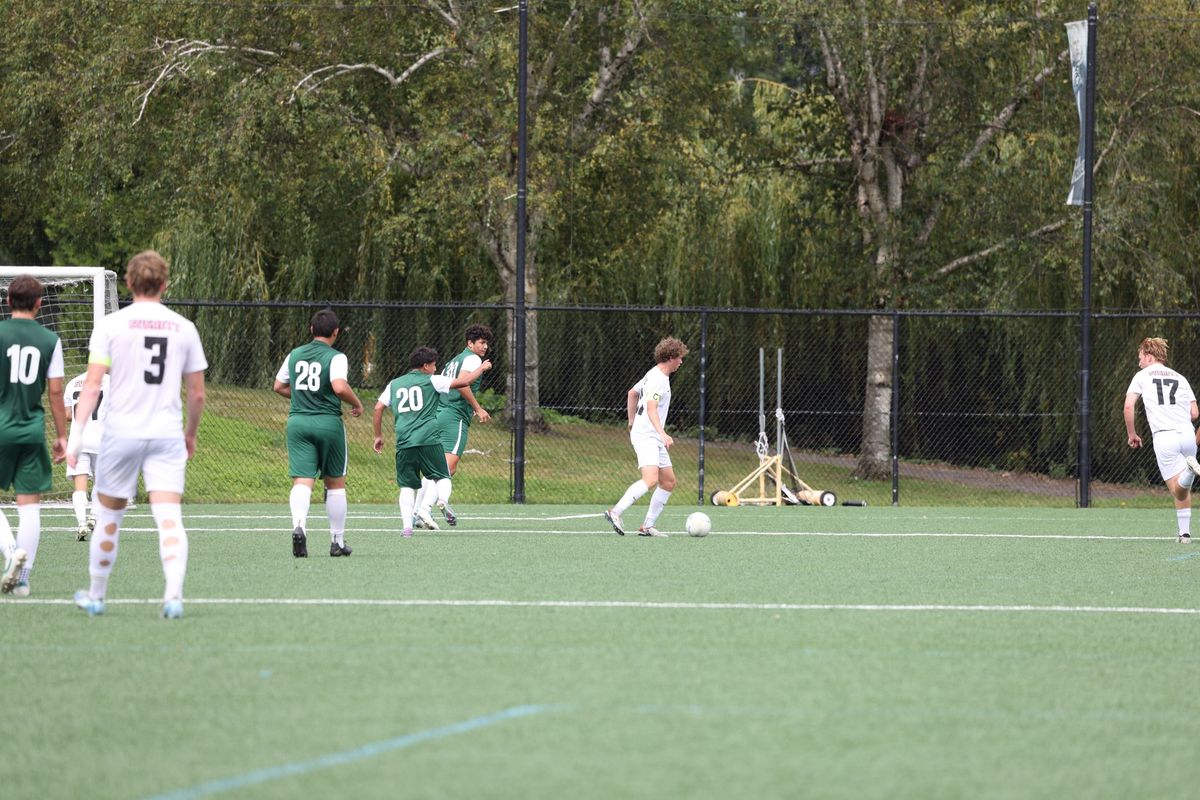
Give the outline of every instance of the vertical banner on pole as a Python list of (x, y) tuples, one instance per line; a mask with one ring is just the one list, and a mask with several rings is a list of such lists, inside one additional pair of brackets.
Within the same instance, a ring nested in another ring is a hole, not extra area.
[(1080, 133), (1077, 153), (1072, 173), (1071, 186), (1066, 202), (1069, 205), (1083, 206), (1084, 198), (1085, 158), (1085, 97), (1087, 65), (1088, 24), (1086, 20), (1070, 22), (1066, 24), (1072, 73), (1072, 85), (1080, 122)]

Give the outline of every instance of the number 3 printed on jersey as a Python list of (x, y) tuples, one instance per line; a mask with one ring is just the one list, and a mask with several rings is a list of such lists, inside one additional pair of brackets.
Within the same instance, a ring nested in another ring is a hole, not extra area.
[(164, 378), (168, 339), (164, 337), (144, 337), (144, 347), (151, 352), (147, 363), (151, 368), (144, 371), (144, 379), (147, 384), (155, 385), (162, 384)]

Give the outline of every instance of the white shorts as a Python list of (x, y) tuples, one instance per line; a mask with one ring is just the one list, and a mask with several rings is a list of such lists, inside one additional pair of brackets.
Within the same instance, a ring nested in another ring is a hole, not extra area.
[(673, 468), (667, 449), (657, 437), (630, 437), (637, 457), (639, 470), (644, 467)]
[(71, 478), (76, 476), (83, 475), (94, 477), (95, 473), (95, 466), (98, 454), (94, 452), (83, 451), (79, 454), (76, 467), (73, 468), (68, 465), (66, 471), (66, 477)]
[(159, 491), (183, 494), (187, 454), (184, 438), (134, 439), (105, 435), (102, 443), (97, 469), (95, 491), (112, 498), (132, 499), (136, 496), (138, 475), (142, 474), (147, 492)]
[(1186, 467), (1185, 457), (1197, 455), (1197, 445), (1194, 434), (1189, 432), (1173, 431), (1163, 431), (1153, 434), (1153, 444), (1161, 476), (1165, 481), (1180, 474)]

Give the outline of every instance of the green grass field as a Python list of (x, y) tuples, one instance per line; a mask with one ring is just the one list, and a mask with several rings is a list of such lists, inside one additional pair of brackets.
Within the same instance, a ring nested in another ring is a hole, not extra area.
[[(402, 541), (392, 506), (352, 506), (348, 540), (356, 550), (349, 559), (329, 559), (322, 507), (314, 506), (308, 560), (292, 559), (285, 506), (187, 506), (191, 551), (185, 619), (157, 619), (161, 575), (148, 507), (130, 511), (104, 617), (89, 618), (69, 605), (72, 591), (86, 585), (87, 545), (75, 542), (68, 510), (48, 509), (30, 599), (0, 601), (8, 742), (3, 797), (72, 798), (518, 797), (1179, 798), (1193, 795), (1199, 782), (1200, 700), (1191, 684), (1200, 658), (1200, 551), (1174, 542), (1171, 510), (799, 508), (708, 509), (716, 531), (706, 539), (616, 537), (593, 507), (462, 506), (459, 527)], [(662, 517), (663, 530), (679, 531), (691, 507), (677, 502)]]

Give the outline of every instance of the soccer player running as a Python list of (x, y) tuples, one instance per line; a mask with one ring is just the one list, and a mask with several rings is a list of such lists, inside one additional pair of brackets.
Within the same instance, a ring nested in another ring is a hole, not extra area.
[[(73, 484), (72, 505), (77, 522), (77, 541), (86, 541), (94, 529), (96, 521), (91, 509), (93, 499), (88, 496), (89, 479), (94, 481), (96, 463), (102, 438), (107, 410), (103, 399), (109, 388), (109, 376), (104, 375), (96, 408), (92, 413), (76, 466), (67, 465), (66, 474)], [(65, 405), (71, 417), (71, 429), (75, 427), (75, 407), (83, 390), (87, 375), (83, 373), (69, 382), (65, 391)]]
[(1190, 543), (1191, 489), (1200, 471), (1200, 464), (1197, 460), (1197, 440), (1193, 424), (1200, 414), (1195, 395), (1187, 379), (1167, 365), (1168, 345), (1164, 338), (1146, 338), (1138, 346), (1138, 371), (1129, 385), (1124, 404), (1124, 417), (1128, 445), (1132, 448), (1142, 447), (1142, 439), (1135, 431), (1135, 412), (1138, 399), (1142, 398), (1147, 421), (1153, 436), (1153, 444), (1161, 476), (1174, 497), (1178, 526), (1178, 542)]
[(352, 549), (345, 541), (344, 532), (347, 515), (346, 475), (348, 463), (346, 430), (342, 419), (341, 402), (349, 403), (351, 416), (358, 417), (363, 413), (362, 403), (348, 383), (348, 358), (332, 347), (340, 332), (340, 323), (334, 310), (327, 308), (315, 313), (310, 324), (312, 341), (293, 350), (280, 368), (274, 383), (274, 391), (290, 400), (287, 433), (289, 472), (294, 482), (289, 498), (293, 529), (293, 557), (307, 557), (306, 531), (312, 491), (317, 477), (321, 477), (326, 491), (325, 501), (331, 536), (330, 557), (350, 556)]
[[(461, 458), (466, 449), (472, 414), (485, 424), (491, 420), (489, 412), (480, 405), (475, 395), (482, 382), (482, 374), (472, 384), (450, 392), (439, 405), (437, 420), (451, 482)], [(491, 329), (483, 325), (471, 325), (465, 330), (466, 348), (446, 364), (441, 373), (451, 378), (478, 368), (489, 351), (493, 335)], [(437, 530), (430, 514), (433, 497), (439, 493), (434, 482), (426, 478), (417, 497), (417, 525)], [(452, 527), (456, 525), (457, 518), (448, 502), (452, 482), (440, 497), (439, 505), (446, 522)]]
[(32, 275), (18, 275), (9, 285), (7, 298), (12, 317), (0, 322), (0, 489), (16, 491), (18, 530), (15, 540), (8, 519), (0, 511), (0, 553), (4, 560), (4, 571), (0, 579), (0, 592), (20, 597), (29, 596), (29, 579), (40, 540), (40, 494), (51, 489), (51, 458), (47, 450), (42, 394), (47, 391), (56, 434), (53, 446), (53, 462), (61, 462), (66, 455), (66, 416), (63, 395), (64, 362), (61, 342), (58, 336), (34, 320), (42, 304), (43, 284)]
[[(108, 583), (118, 552), (120, 528), (129, 500), (136, 495), (139, 472), (143, 477), (157, 531), (165, 583), (161, 616), (174, 620), (183, 617), (183, 591), (189, 548), (181, 513), (187, 461), (195, 454), (197, 433), (205, 401), (204, 371), (208, 366), (195, 324), (160, 303), (168, 284), (169, 266), (157, 252), (147, 250), (135, 255), (126, 266), (125, 279), (134, 299), (130, 305), (101, 319), (91, 336), (87, 379), (76, 405), (76, 421), (68, 446), (68, 463), (76, 468), (90, 418), (98, 403), (105, 374), (110, 374), (110, 390), (104, 399), (108, 409), (96, 470), (96, 527), (89, 545), (90, 588), (75, 592), (75, 605), (92, 617), (104, 613)], [(185, 386), (187, 395), (186, 428), (181, 420), (181, 390)]]
[(656, 529), (655, 524), (677, 483), (668, 451), (674, 439), (664, 430), (671, 398), (670, 378), (680, 367), (688, 349), (681, 341), (669, 336), (658, 343), (654, 352), (655, 364), (627, 394), (627, 412), (631, 441), (637, 457), (641, 477), (630, 486), (618, 503), (603, 514), (617, 534), (624, 536), (626, 531), (622, 514), (647, 492), (654, 490), (644, 521), (637, 531), (640, 536), (661, 537), (668, 535)]
[(468, 386), (492, 366), (491, 360), (483, 360), (476, 369), (461, 373), (454, 378), (436, 373), (437, 352), (433, 348), (419, 347), (410, 355), (410, 371), (394, 379), (385, 387), (374, 408), (373, 423), (375, 453), (383, 453), (382, 422), (383, 411), (390, 408), (394, 419), (396, 476), (404, 537), (411, 537), (417, 490), (422, 486), (422, 476), (434, 481), (440, 498), (444, 491), (448, 497), (450, 478), (436, 420), (441, 397), (454, 389)]

